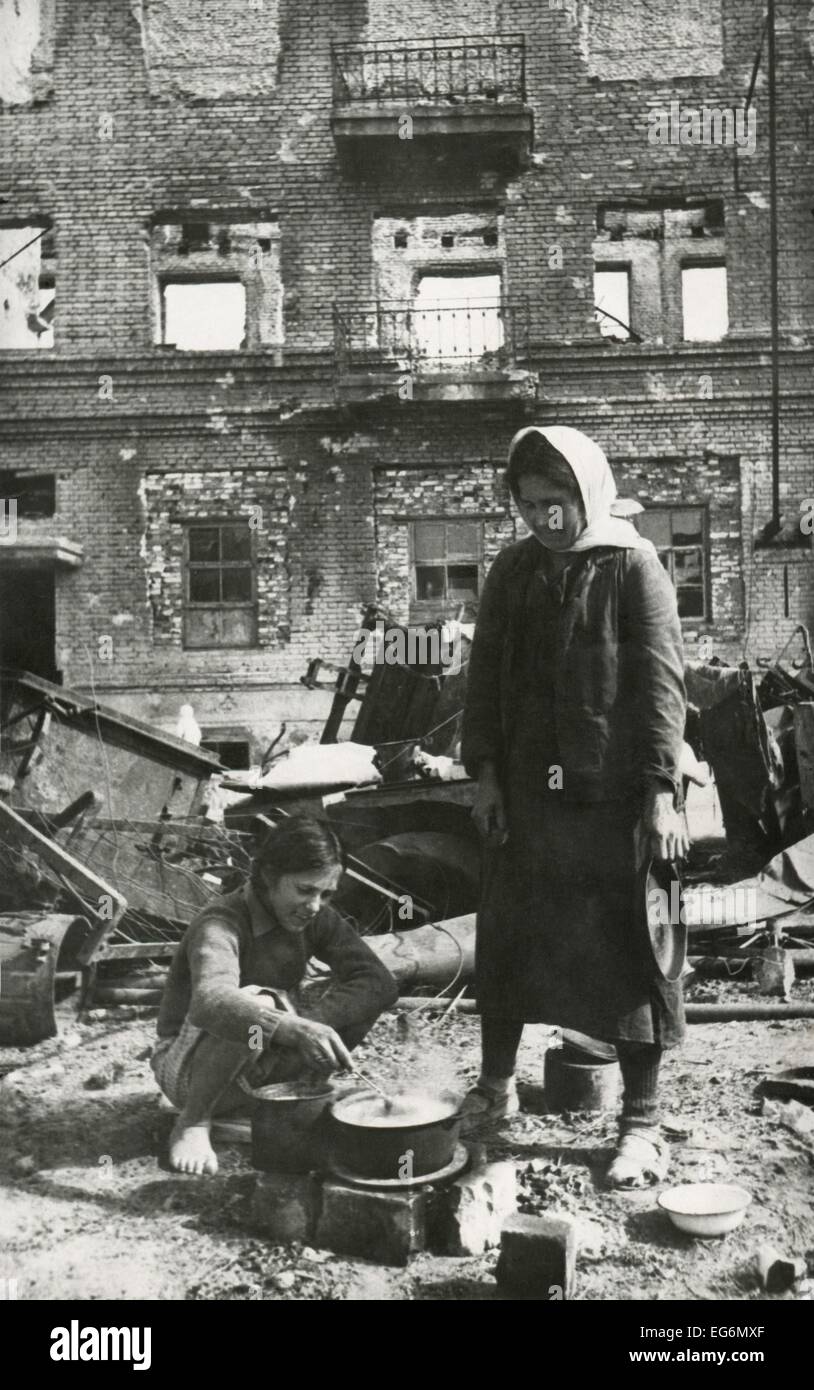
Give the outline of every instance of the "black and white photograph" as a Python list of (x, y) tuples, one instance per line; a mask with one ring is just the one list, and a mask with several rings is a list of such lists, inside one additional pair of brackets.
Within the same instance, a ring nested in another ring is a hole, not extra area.
[(195, 1303), (204, 1340), (251, 1302), (577, 1303), (568, 1341), (613, 1323), (606, 1370), (642, 1363), (773, 1365), (774, 1321), (805, 1351), (798, 1306), (814, 1297), (814, 2), (781, 0), (0, 0), (0, 1303), (9, 1319), (41, 1307), (35, 1351), (48, 1375), (69, 1361), (167, 1372), (166, 1303)]

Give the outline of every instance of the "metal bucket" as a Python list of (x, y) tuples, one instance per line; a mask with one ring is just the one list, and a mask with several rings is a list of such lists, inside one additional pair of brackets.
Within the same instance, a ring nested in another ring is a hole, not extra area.
[(615, 1108), (618, 1098), (620, 1075), (618, 1063), (614, 1058), (574, 1060), (574, 1053), (563, 1047), (553, 1047), (546, 1052), (544, 1069), (546, 1105), (550, 1111), (601, 1111)]
[(330, 1086), (308, 1087), (288, 1083), (266, 1086), (255, 1092), (256, 1108), (252, 1118), (252, 1165), (261, 1171), (306, 1172), (323, 1166), (326, 1154), (325, 1129), (325, 1112), (334, 1095)]

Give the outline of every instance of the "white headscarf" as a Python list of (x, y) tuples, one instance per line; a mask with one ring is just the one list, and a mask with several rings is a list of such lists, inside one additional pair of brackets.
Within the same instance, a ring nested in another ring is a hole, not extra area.
[(522, 429), (513, 437), (509, 447), (509, 462), (520, 441), (533, 434), (539, 435), (565, 458), (575, 476), (583, 502), (587, 525), (572, 546), (562, 553), (571, 553), (603, 546), (655, 551), (651, 542), (639, 534), (631, 523), (622, 517), (643, 510), (639, 504), (617, 498), (616, 484), (606, 456), (598, 444), (580, 431), (566, 426), (539, 427), (530, 426)]

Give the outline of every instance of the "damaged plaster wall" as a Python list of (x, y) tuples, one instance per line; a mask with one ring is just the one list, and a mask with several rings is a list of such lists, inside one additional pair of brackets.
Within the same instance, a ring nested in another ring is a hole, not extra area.
[[(277, 649), (285, 647), (290, 639), (290, 583), (288, 549), (290, 522), (290, 484), (287, 471), (262, 469), (223, 470), (145, 473), (142, 491), (146, 519), (143, 551), (149, 598), (153, 614), (153, 639), (155, 646), (182, 650), (184, 631), (185, 582), (185, 528), (189, 523), (219, 521), (249, 521), (254, 539), (257, 648)], [(213, 653), (201, 653), (202, 659), (211, 662)]]
[[(482, 272), (500, 273), (505, 265), (505, 246), (502, 215), (488, 212), (474, 213), (461, 212), (444, 216), (378, 217), (373, 221), (372, 244), (376, 296), (381, 299), (408, 300), (413, 299), (421, 273), (431, 272), (435, 275), (470, 270), (474, 274)], [(451, 237), (452, 245), (444, 244)]]
[(53, 89), (52, 71), (54, 58), (54, 14), (55, 0), (0, 0), (0, 103), (11, 106), (27, 105), (45, 100)]
[(483, 521), (483, 570), (485, 574), (501, 548), (515, 539), (515, 528), (501, 472), (491, 464), (480, 462), (449, 468), (406, 469), (380, 468), (375, 470), (376, 549), (378, 578), (378, 601), (397, 623), (409, 623), (413, 587), (411, 565), (410, 528), (404, 518), (422, 519), (481, 517)]
[(40, 311), (43, 303), (42, 276), (52, 258), (43, 255), (44, 236), (38, 234), (43, 230), (34, 225), (25, 227), (0, 227), (0, 262), (7, 262), (0, 270), (0, 349), (16, 349), (35, 350), (53, 346), (53, 332), (49, 310), (44, 318)]
[(721, 72), (724, 62), (722, 0), (688, 0), (678, 5), (669, 0), (582, 0), (580, 28), (581, 48), (590, 76), (606, 81), (622, 81), (690, 76), (714, 76)]
[(368, 20), (364, 37), (369, 41), (448, 36), (457, 37), (494, 33), (499, 29), (500, 0), (445, 0), (441, 6), (437, 0), (413, 0), (407, 5), (401, 0), (368, 0)]
[(131, 11), (140, 28), (151, 94), (164, 97), (187, 96), (204, 99), (238, 96), (262, 96), (276, 92), (281, 49), (279, 30), (279, 0), (243, 0), (239, 3), (216, 4), (211, 0), (129, 0)]

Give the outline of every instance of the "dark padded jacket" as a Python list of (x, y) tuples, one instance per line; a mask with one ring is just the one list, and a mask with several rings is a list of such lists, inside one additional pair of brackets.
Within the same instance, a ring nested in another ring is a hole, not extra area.
[[(558, 632), (558, 655), (554, 674), (556, 741), (563, 772), (563, 793), (568, 800), (615, 800), (642, 793), (653, 780), (680, 792), (677, 766), (684, 733), (686, 707), (682, 637), (674, 588), (655, 552), (605, 547), (588, 551), (574, 574), (568, 576)], [(472, 777), (486, 759), (494, 761), (500, 774), (511, 737), (514, 714), (515, 668), (528, 586), (539, 559), (539, 541), (532, 536), (503, 550), (494, 561), (484, 585), (470, 658), (462, 736), (462, 759)]]

